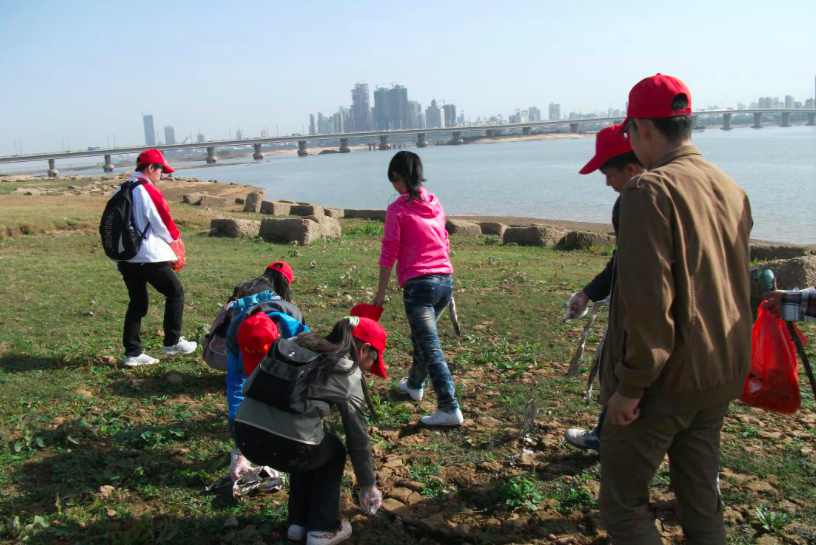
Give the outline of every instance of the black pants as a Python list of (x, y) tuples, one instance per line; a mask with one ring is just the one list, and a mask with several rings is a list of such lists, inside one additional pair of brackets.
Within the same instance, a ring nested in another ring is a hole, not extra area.
[(337, 435), (326, 431), (320, 445), (310, 445), (285, 438), (241, 422), (235, 422), (234, 427), (236, 444), (247, 459), (257, 465), (265, 465), (290, 474), (289, 511), (289, 523), (305, 527), (309, 531), (334, 532), (340, 527), (338, 516), (340, 490), (346, 459), (346, 449), (342, 441)]
[(136, 263), (120, 262), (118, 265), (128, 291), (130, 299), (124, 322), (123, 343), (126, 356), (139, 356), (142, 352), (142, 345), (140, 337), (141, 321), (148, 311), (148, 299), (147, 284), (151, 285), (166, 298), (163, 326), (164, 330), (164, 346), (172, 346), (179, 342), (183, 315), (184, 295), (183, 287), (167, 262), (153, 263)]

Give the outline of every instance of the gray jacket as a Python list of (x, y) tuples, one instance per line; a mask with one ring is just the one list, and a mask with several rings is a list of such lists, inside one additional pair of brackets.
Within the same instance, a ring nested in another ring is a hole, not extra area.
[[(331, 405), (335, 405), (340, 412), (346, 436), (347, 447), (359, 486), (373, 486), (376, 482), (373, 467), (362, 383), (362, 372), (359, 368), (349, 375), (337, 372), (328, 375), (324, 381), (319, 381), (309, 387), (309, 408), (304, 414), (296, 414), (283, 411), (259, 401), (246, 397), (238, 408), (235, 420), (293, 440), (312, 445), (319, 445), (324, 435), (322, 420), (330, 413)], [(354, 365), (350, 359), (341, 359), (337, 365), (337, 371), (348, 370)]]

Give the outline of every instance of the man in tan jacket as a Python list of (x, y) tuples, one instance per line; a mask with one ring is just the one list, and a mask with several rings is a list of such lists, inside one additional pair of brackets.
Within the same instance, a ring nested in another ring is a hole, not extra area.
[(703, 158), (691, 142), (691, 93), (680, 80), (659, 74), (640, 82), (630, 91), (627, 118), (622, 128), (647, 171), (631, 179), (622, 191), (617, 259), (618, 279), (611, 300), (609, 330), (601, 358), (602, 391), (600, 400), (607, 408), (601, 453), (600, 510), (614, 545), (658, 545), (662, 543), (649, 507), (649, 483), (665, 455), (669, 456), (672, 484), (676, 495), (678, 514), (688, 545), (726, 544), (718, 482), (720, 432), (729, 402), (739, 396), (750, 363), (751, 325), (748, 240), (753, 222), (746, 193), (724, 173)]

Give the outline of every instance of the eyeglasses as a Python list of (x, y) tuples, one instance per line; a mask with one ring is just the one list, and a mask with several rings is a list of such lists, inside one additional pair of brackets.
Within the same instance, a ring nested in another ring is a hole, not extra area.
[(630, 130), (633, 128), (634, 124), (635, 118), (630, 118), (627, 123), (623, 127), (621, 130), (621, 134), (625, 137), (623, 138), (629, 139), (630, 137)]

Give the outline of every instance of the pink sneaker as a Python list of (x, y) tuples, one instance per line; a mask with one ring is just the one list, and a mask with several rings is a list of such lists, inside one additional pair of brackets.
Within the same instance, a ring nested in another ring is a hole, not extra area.
[(340, 528), (334, 532), (325, 532), (309, 531), (307, 534), (307, 545), (334, 545), (345, 541), (351, 537), (352, 533), (352, 529), (351, 524), (347, 521), (341, 521)]

